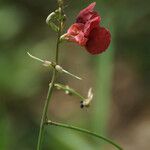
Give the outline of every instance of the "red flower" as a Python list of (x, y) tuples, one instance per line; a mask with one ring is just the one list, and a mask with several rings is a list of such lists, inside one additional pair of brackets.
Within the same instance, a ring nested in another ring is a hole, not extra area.
[(83, 29), (84, 31), (84, 25), (80, 23), (76, 23), (72, 25), (68, 30), (66, 35), (69, 40), (70, 41), (78, 43), (79, 45), (84, 46), (86, 45), (87, 39), (84, 35)]
[(96, 2), (94, 2), (87, 7), (81, 11), (79, 13), (76, 20), (76, 23), (75, 23), (70, 27), (65, 35), (66, 38), (70, 41), (75, 42), (82, 46), (85, 46), (86, 50), (92, 54), (97, 54), (101, 53), (107, 49), (109, 45), (111, 40), (111, 36), (109, 30), (103, 27), (100, 27), (99, 23), (100, 25), (101, 18), (96, 11), (93, 10), (96, 4)]

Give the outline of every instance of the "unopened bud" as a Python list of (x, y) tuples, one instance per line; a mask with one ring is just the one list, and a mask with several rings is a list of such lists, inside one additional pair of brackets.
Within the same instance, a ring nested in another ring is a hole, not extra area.
[(63, 18), (63, 22), (65, 22), (67, 18), (67, 17), (64, 13)]
[(43, 65), (46, 67), (51, 67), (52, 65), (53, 64), (49, 61), (44, 61)]
[(65, 90), (65, 94), (69, 95), (71, 93), (67, 90)]
[(65, 94), (69, 95), (70, 93), (69, 89), (70, 89), (68, 85), (66, 85), (66, 87)]
[(63, 0), (58, 0), (59, 7), (60, 6), (64, 5), (63, 4)]
[(56, 64), (55, 68), (58, 72), (62, 73), (63, 72), (63, 68), (61, 66), (57, 65)]

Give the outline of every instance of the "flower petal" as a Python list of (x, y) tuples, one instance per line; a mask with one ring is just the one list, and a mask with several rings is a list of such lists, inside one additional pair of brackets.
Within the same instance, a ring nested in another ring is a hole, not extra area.
[(108, 47), (110, 43), (111, 39), (111, 35), (109, 31), (110, 30), (105, 29), (107, 28), (102, 27), (98, 27), (96, 28), (95, 28), (91, 31), (89, 37), (88, 35), (88, 40), (85, 47), (86, 47), (87, 51), (92, 54), (94, 55), (95, 54), (99, 54), (106, 50)]
[(84, 27), (84, 31), (85, 37), (87, 37), (93, 29), (99, 26), (100, 20), (101, 19), (100, 16), (98, 16), (90, 20), (86, 23)]
[(76, 41), (79, 45), (84, 46), (86, 45), (87, 40), (88, 39), (84, 37), (84, 33), (83, 32), (79, 32), (79, 34), (73, 38), (75, 38), (75, 43)]
[(84, 25), (80, 23), (76, 23), (72, 25), (71, 26), (68, 30), (66, 35), (65, 33), (66, 38), (70, 41), (75, 42), (82, 46), (85, 46), (87, 41), (87, 38), (85, 38), (83, 30), (84, 29)]
[(84, 27), (84, 24), (80, 23), (75, 23), (71, 25), (67, 32), (69, 34), (75, 35), (78, 34), (79, 31), (83, 31)]
[(88, 7), (87, 7), (79, 12), (78, 17), (77, 15), (76, 23), (84, 23), (85, 25), (86, 21), (87, 21), (93, 16), (93, 12), (95, 15), (95, 12), (93, 10), (96, 4), (96, 2), (91, 3)]

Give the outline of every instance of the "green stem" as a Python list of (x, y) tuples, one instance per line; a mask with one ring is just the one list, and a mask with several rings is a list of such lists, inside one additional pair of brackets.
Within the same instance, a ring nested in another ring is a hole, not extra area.
[(84, 133), (88, 134), (101, 139), (109, 143), (114, 146), (119, 150), (123, 150), (124, 149), (120, 147), (120, 146), (109, 139), (99, 135), (93, 132), (89, 131), (85, 129), (80, 128), (66, 124), (55, 122), (48, 120), (46, 123), (46, 124), (51, 125), (57, 126), (65, 128), (74, 130)]
[[(44, 126), (47, 119), (47, 113), (49, 104), (52, 94), (52, 93), (54, 86), (55, 81), (57, 73), (57, 71), (54, 67), (52, 78), (50, 83), (52, 84), (49, 84), (49, 88), (47, 93), (47, 97), (46, 98), (44, 107), (41, 120), (39, 133), (38, 137), (37, 150), (40, 150), (41, 148), (42, 140), (43, 138)], [(60, 42), (61, 30), (61, 22), (59, 26), (60, 27), (58, 33), (57, 39), (56, 52), (55, 60), (56, 64), (58, 64), (58, 60), (59, 46)]]
[(56, 76), (56, 70), (53, 71), (53, 76), (51, 82), (50, 86), (49, 84), (49, 89), (48, 90), (46, 99), (42, 115), (40, 126), (39, 134), (38, 139), (37, 150), (40, 150), (41, 149), (41, 145), (42, 141), (44, 128), (44, 124), (47, 118), (47, 112), (50, 99), (51, 98), (53, 89)]
[(62, 90), (67, 91), (71, 94), (75, 95), (76, 96), (83, 100), (87, 99), (85, 98), (80, 94), (76, 91), (68, 86), (61, 84), (54, 84), (55, 87)]

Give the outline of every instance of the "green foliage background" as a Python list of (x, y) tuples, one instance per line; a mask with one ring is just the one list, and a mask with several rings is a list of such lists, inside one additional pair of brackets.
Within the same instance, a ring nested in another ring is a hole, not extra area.
[[(89, 109), (79, 109), (79, 100), (73, 97), (70, 97), (59, 91), (55, 91), (49, 112), (51, 119), (72, 124), (98, 132), (100, 134), (105, 135), (113, 139), (122, 145), (124, 149), (133, 150), (146, 150), (150, 149), (150, 145), (148, 141), (150, 140), (150, 131), (148, 115), (150, 114), (149, 89), (150, 45), (150, 11), (149, 7), (150, 3), (148, 0), (143, 1), (139, 0), (97, 0), (96, 10), (98, 10), (102, 18), (101, 24), (110, 29), (112, 34), (112, 40), (110, 48), (104, 53), (98, 56), (92, 56), (85, 51), (86, 50), (72, 43), (64, 43), (61, 48), (60, 55), (60, 62), (66, 69), (81, 76), (84, 80), (80, 82), (65, 75), (59, 76), (58, 81), (71, 86), (80, 91), (83, 95), (87, 94), (88, 89), (92, 86), (94, 91), (94, 98), (93, 103)], [(36, 147), (40, 118), (47, 90), (48, 83), (51, 77), (51, 72), (47, 69), (42, 67), (39, 63), (32, 60), (26, 55), (26, 51), (30, 51), (33, 54), (44, 59), (53, 59), (56, 40), (56, 35), (45, 23), (46, 16), (57, 7), (55, 0), (44, 1), (36, 0), (1, 0), (0, 3), (0, 150), (32, 150)], [(114, 149), (109, 145), (89, 136), (65, 129), (54, 127), (48, 127), (43, 144), (43, 150), (93, 150), (105, 149), (110, 150)], [(75, 17), (81, 9), (93, 1), (87, 0), (75, 0), (77, 1), (65, 0), (67, 19), (66, 29), (75, 21)]]

